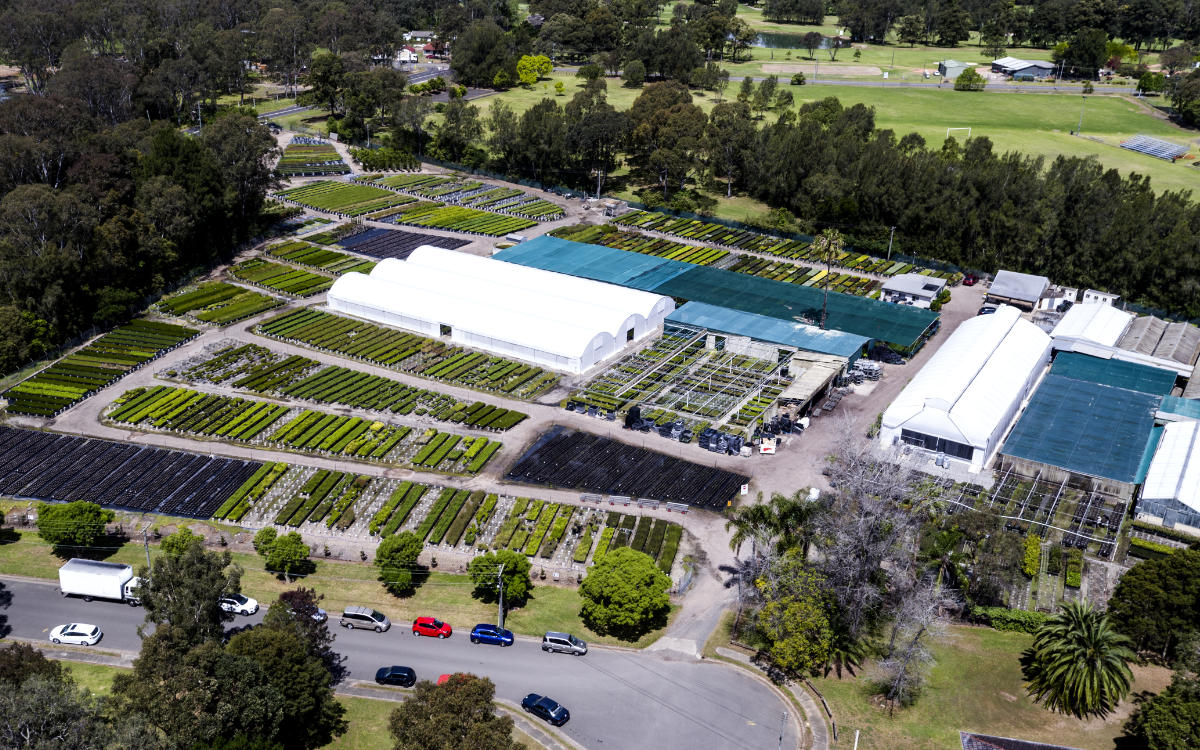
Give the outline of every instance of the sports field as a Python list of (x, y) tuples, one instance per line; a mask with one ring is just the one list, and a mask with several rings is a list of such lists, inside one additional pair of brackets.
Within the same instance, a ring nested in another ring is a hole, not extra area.
[[(1200, 168), (1189, 166), (1199, 160), (1182, 160), (1174, 164), (1118, 148), (1120, 140), (1141, 132), (1194, 147), (1200, 157), (1199, 133), (1187, 131), (1149, 113), (1149, 109), (1127, 97), (1091, 95), (1085, 101), (1077, 94), (998, 92), (957, 92), (950, 89), (921, 89), (897, 87), (809, 85), (789, 86), (798, 102), (835, 96), (846, 106), (861, 103), (875, 107), (877, 127), (895, 130), (897, 136), (916, 131), (931, 145), (941, 144), (948, 128), (972, 128), (971, 136), (988, 136), (998, 150), (1015, 150), (1052, 159), (1059, 155), (1096, 155), (1103, 164), (1127, 174), (1135, 172), (1149, 176), (1157, 189), (1200, 189)], [(485, 113), (494, 101), (504, 101), (519, 113), (546, 97), (554, 98), (554, 81), (563, 80), (567, 94), (556, 99), (564, 105), (581, 83), (573, 76), (558, 74), (529, 89), (517, 88), (473, 102)], [(618, 79), (608, 79), (608, 101), (620, 109), (627, 109), (641, 90), (624, 88)], [(695, 95), (694, 101), (707, 111), (716, 103), (716, 94)], [(1070, 135), (1078, 123), (1083, 104), (1083, 138)], [(725, 96), (736, 94), (737, 83), (730, 84)], [(954, 134), (965, 138), (965, 131)]]

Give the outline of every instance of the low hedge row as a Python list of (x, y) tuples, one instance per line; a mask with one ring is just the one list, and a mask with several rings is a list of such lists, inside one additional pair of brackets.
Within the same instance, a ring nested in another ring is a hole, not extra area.
[(669, 575), (681, 541), (683, 530), (681, 526), (676, 524), (669, 524), (666, 530), (664, 542), (661, 552), (658, 557), (658, 566), (664, 573)]
[(1044, 613), (1022, 610), (1017, 610), (994, 606), (992, 607), (975, 607), (970, 611), (973, 617), (997, 630), (1022, 632), (1034, 635), (1050, 616)]

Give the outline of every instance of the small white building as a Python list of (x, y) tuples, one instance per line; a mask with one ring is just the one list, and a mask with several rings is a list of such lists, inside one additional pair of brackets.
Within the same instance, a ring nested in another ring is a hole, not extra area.
[(1022, 318), (1017, 308), (1003, 304), (994, 314), (972, 318), (961, 324), (883, 413), (879, 438), (882, 449), (904, 444), (931, 454), (943, 454), (977, 472), (983, 469), (998, 450), (1003, 436), (1044, 369), (1051, 353), (1051, 338), (1032, 323)]
[(1114, 305), (1120, 299), (1120, 295), (1090, 289), (1086, 289), (1083, 294), (1083, 304), (1090, 304)]
[(406, 42), (427, 42), (433, 40), (436, 36), (435, 32), (431, 30), (415, 30), (404, 33), (403, 37)]
[(1136, 518), (1200, 535), (1200, 422), (1189, 420), (1168, 423), (1164, 426), (1162, 436), (1152, 459), (1136, 508)]
[(395, 63), (400, 64), (409, 64), (418, 62), (421, 58), (412, 46), (404, 46), (396, 52), (395, 59)]
[(906, 273), (897, 275), (885, 281), (882, 287), (882, 296), (883, 300), (890, 302), (928, 308), (933, 301), (946, 286), (947, 280), (915, 273)]
[(1125, 332), (1134, 316), (1109, 305), (1093, 303), (1075, 304), (1066, 312), (1051, 333), (1055, 349), (1085, 353), (1108, 358), (1104, 353), (1098, 354), (1088, 350), (1088, 346), (1101, 348), (1107, 350), (1115, 346)]

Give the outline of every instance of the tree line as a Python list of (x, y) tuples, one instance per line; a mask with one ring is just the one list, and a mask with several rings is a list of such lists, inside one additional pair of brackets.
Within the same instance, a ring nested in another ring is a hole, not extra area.
[[(685, 85), (671, 81), (648, 84), (626, 113), (608, 105), (604, 79), (588, 80), (565, 105), (549, 96), (519, 115), (498, 101), (484, 117), (474, 105), (452, 100), (428, 140), (408, 131), (440, 159), (497, 170), (514, 177), (601, 191), (618, 164), (625, 163), (644, 203), (704, 212), (714, 201), (696, 188), (749, 195), (773, 207), (773, 226), (812, 232), (824, 227), (840, 227), (852, 246), (879, 252), (885, 249), (891, 227), (895, 227), (895, 246), (905, 253), (987, 271), (1004, 268), (1050, 276), (1060, 283), (1113, 291), (1132, 301), (1192, 317), (1200, 316), (1200, 239), (1200, 208), (1185, 191), (1156, 192), (1146, 177), (1105, 168), (1093, 157), (1060, 156), (1054, 159), (995, 150), (986, 136), (931, 145), (916, 133), (901, 136), (875, 126), (873, 108), (859, 104), (846, 108), (833, 96), (793, 107), (789, 93), (770, 78), (756, 85), (749, 80), (705, 114)], [(762, 116), (771, 109), (780, 114), (773, 123)]]

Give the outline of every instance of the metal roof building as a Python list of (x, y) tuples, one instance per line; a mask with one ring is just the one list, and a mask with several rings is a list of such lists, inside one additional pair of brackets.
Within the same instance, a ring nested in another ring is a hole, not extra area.
[[(824, 296), (823, 290), (631, 252), (543, 235), (497, 253), (493, 258), (507, 262), (617, 284), (690, 301), (697, 301), (797, 323), (819, 324)], [(916, 348), (931, 331), (939, 316), (931, 311), (915, 307), (901, 306), (836, 292), (829, 292), (827, 328), (893, 344), (902, 349)]]
[(1032, 310), (1050, 285), (1047, 277), (1004, 270), (999, 270), (988, 290), (986, 297), (988, 301), (1003, 304), (1010, 304), (1027, 311)]
[(743, 336), (800, 350), (844, 357), (851, 362), (858, 358), (869, 341), (866, 337), (834, 330), (823, 330), (818, 327), (712, 305), (702, 302), (688, 302), (667, 316), (668, 321), (707, 329), (714, 332)]
[(1002, 437), (1045, 366), (1051, 350), (1049, 336), (1022, 317), (1014, 306), (1001, 306), (994, 314), (972, 318), (961, 324), (884, 411), (879, 438), (881, 448), (902, 443), (970, 463), (970, 471), (981, 471), (998, 449)]
[(1170, 360), (1180, 366), (1187, 368), (1194, 367), (1200, 354), (1200, 328), (1185, 322), (1168, 322), (1153, 316), (1141, 316), (1132, 321), (1116, 345), (1121, 348), (1156, 358)]
[(1188, 531), (1200, 534), (1200, 422), (1190, 420), (1166, 424), (1148, 470), (1136, 510), (1139, 519), (1160, 523), (1167, 527), (1186, 526)]
[(1036, 391), (1003, 446), (1002, 453), (1006, 461), (1012, 459), (1029, 464), (1024, 473), (1048, 472), (1053, 469), (1115, 483), (1109, 491), (1128, 497), (1144, 477), (1154, 448), (1155, 418), (1165, 394), (1170, 393), (1175, 374), (1131, 363), (1072, 354), (1059, 354), (1051, 370)]
[(1051, 374), (1162, 396), (1169, 395), (1177, 378), (1174, 372), (1130, 362), (1093, 357), (1081, 354), (1064, 352), (1057, 355), (1051, 369)]

